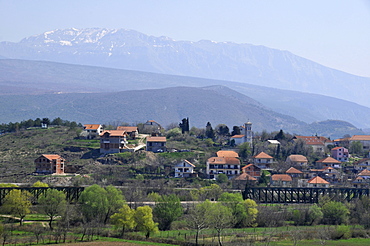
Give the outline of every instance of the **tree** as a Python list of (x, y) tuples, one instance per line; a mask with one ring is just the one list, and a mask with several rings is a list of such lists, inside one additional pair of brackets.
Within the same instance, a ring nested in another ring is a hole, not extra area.
[(36, 182), (31, 186), (34, 187), (48, 187), (50, 186), (46, 183), (40, 182), (42, 181), (38, 181)]
[(194, 207), (190, 209), (187, 218), (187, 225), (191, 228), (195, 230), (196, 230), (196, 245), (198, 245), (198, 240), (201, 230), (205, 229), (209, 227), (209, 224), (206, 216), (205, 216), (209, 208), (208, 206), (209, 202), (204, 202), (199, 204), (198, 204)]
[(329, 202), (328, 202), (322, 206), (323, 220), (325, 224), (338, 225), (342, 224), (347, 222), (348, 218), (349, 212), (348, 208), (342, 203), (340, 202), (331, 201)]
[(31, 201), (30, 203), (31, 194), (28, 192), (23, 191), (14, 189), (9, 192), (5, 197), (4, 202), (2, 206), (4, 212), (10, 214), (14, 216), (18, 216), (20, 220), (20, 225), (22, 225), (24, 217), (28, 214), (30, 213)]
[(183, 135), (185, 132), (189, 132), (189, 118), (183, 118), (181, 123), (179, 123), (179, 127), (181, 128), (182, 132)]
[(214, 131), (212, 127), (210, 122), (207, 122), (205, 135), (206, 135), (207, 138), (214, 139), (215, 136)]
[(310, 225), (316, 224), (320, 222), (323, 217), (323, 213), (320, 207), (316, 204), (313, 204), (309, 209), (308, 213), (308, 217)]
[(212, 203), (208, 202), (208, 210), (206, 214), (205, 215), (210, 226), (216, 230), (218, 238), (219, 245), (221, 246), (222, 244), (221, 236), (224, 229), (227, 228), (232, 225), (233, 219), (232, 210), (229, 208), (225, 206), (220, 203)]
[(238, 146), (239, 152), (239, 156), (245, 160), (250, 157), (252, 153), (251, 149), (250, 144), (246, 142), (247, 143), (244, 143)]
[(355, 154), (361, 156), (363, 155), (363, 146), (361, 142), (359, 141), (354, 141), (352, 142), (351, 142), (349, 147), (349, 151), (351, 154)]
[(159, 229), (162, 230), (169, 230), (172, 222), (176, 220), (178, 218), (183, 214), (183, 208), (180, 202), (180, 200), (178, 196), (174, 194), (170, 194), (172, 195), (164, 195), (160, 197), (160, 198), (156, 200), (156, 204), (153, 210), (153, 213), (155, 220), (159, 222)]
[(210, 200), (218, 200), (219, 197), (222, 193), (222, 189), (219, 185), (215, 184), (211, 184), (210, 186), (206, 186), (201, 188), (198, 190), (193, 190), (191, 191), (191, 195), (193, 200), (201, 200), (203, 201), (207, 199)]
[(130, 208), (127, 204), (124, 204), (118, 211), (118, 212), (114, 214), (110, 217), (112, 221), (112, 222), (116, 227), (117, 228), (121, 228), (121, 236), (122, 238), (126, 230), (128, 230), (133, 229), (136, 225), (134, 218), (135, 210)]
[(218, 174), (217, 177), (216, 181), (221, 184), (223, 183), (227, 183), (228, 179), (227, 175), (222, 173), (220, 174)]
[(238, 126), (233, 126), (233, 129), (231, 133), (232, 136), (236, 135), (240, 135), (241, 134), (240, 127)]
[(104, 222), (106, 215), (108, 211), (108, 204), (107, 193), (105, 189), (96, 184), (86, 188), (81, 194), (80, 198), (81, 206), (81, 211), (86, 223), (87, 222), (95, 221), (99, 223)]
[(55, 189), (48, 189), (43, 195), (39, 197), (38, 201), (40, 210), (49, 217), (49, 226), (51, 230), (53, 230), (52, 223), (57, 216), (59, 216), (63, 215), (66, 209), (67, 204), (66, 197), (65, 193), (63, 191), (59, 191)]
[(134, 215), (134, 222), (135, 220), (137, 230), (144, 232), (146, 236), (146, 238), (149, 238), (151, 233), (155, 233), (158, 232), (158, 223), (153, 222), (153, 218), (152, 209), (148, 206), (143, 206), (137, 208)]
[(108, 203), (107, 210), (104, 221), (104, 224), (106, 224), (108, 220), (116, 211), (124, 205), (125, 201), (124, 197), (121, 190), (118, 189), (111, 185), (110, 185), (105, 188), (106, 192), (107, 198)]

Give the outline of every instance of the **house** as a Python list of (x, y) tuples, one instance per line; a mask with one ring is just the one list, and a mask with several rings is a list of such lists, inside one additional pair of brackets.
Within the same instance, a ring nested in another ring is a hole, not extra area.
[(329, 144), (333, 144), (333, 141), (325, 137), (319, 136), (294, 136), (293, 139), (295, 142), (299, 140), (299, 139), (303, 140), (305, 144), (312, 147), (314, 152), (320, 153), (324, 153), (325, 151), (325, 146), (326, 148)]
[(35, 173), (42, 174), (64, 174), (65, 163), (65, 159), (58, 155), (52, 154), (43, 154), (34, 161), (36, 169)]
[(102, 132), (103, 132), (103, 128), (102, 125), (98, 124), (86, 124), (84, 125), (83, 136), (84, 136), (88, 139), (93, 139), (99, 137)]
[(307, 181), (307, 187), (314, 188), (329, 188), (330, 183), (322, 178), (318, 176), (317, 176), (315, 177), (314, 177)]
[(303, 178), (303, 172), (293, 167), (290, 167), (285, 173), (289, 175), (293, 178)]
[(353, 163), (354, 169), (357, 170), (363, 170), (365, 169), (370, 170), (370, 158), (364, 158), (358, 161)]
[(353, 180), (352, 184), (354, 188), (364, 188), (368, 187), (369, 183), (363, 178), (359, 176), (358, 176), (354, 179), (356, 180)]
[(306, 166), (308, 165), (308, 161), (306, 157), (302, 155), (291, 155), (287, 157), (286, 162), (288, 165), (293, 166)]
[(332, 168), (341, 168), (341, 161), (339, 161), (331, 157), (328, 157), (321, 159), (317, 161), (316, 160), (316, 164), (317, 168), (334, 167)]
[(242, 173), (245, 173), (252, 177), (256, 178), (257, 180), (261, 175), (261, 167), (260, 169), (257, 165), (251, 164), (249, 164), (245, 166), (242, 169)]
[(270, 169), (273, 162), (273, 157), (272, 157), (264, 152), (260, 152), (260, 153), (252, 157), (253, 159), (253, 163), (262, 169)]
[(369, 151), (370, 149), (370, 135), (355, 135), (350, 138), (349, 137), (349, 142), (350, 144), (357, 141), (361, 143), (363, 147), (364, 152), (365, 151)]
[(233, 179), (232, 186), (235, 189), (245, 189), (247, 184), (251, 186), (253, 186), (257, 183), (258, 179), (255, 178), (246, 173), (241, 173), (241, 174)]
[(142, 128), (140, 128), (140, 132), (143, 133), (151, 134), (156, 133), (154, 134), (159, 134), (163, 128), (162, 127), (159, 123), (153, 120), (148, 120), (146, 123), (142, 124)]
[(273, 174), (275, 175), (271, 175), (271, 184), (272, 186), (287, 187), (291, 187), (292, 185), (292, 177), (290, 175), (286, 174)]
[(252, 123), (250, 122), (246, 122), (244, 125), (239, 127), (240, 129), (240, 135), (235, 135), (230, 138), (232, 140), (234, 140), (235, 145), (239, 145), (243, 143), (247, 142), (251, 145), (252, 144), (253, 136), (252, 127)]
[(233, 151), (223, 151), (221, 150), (216, 152), (217, 157), (232, 157), (239, 158), (239, 156), (237, 152)]
[(106, 154), (123, 152), (127, 150), (126, 146), (127, 142), (126, 138), (127, 134), (125, 131), (121, 130), (105, 130), (100, 136), (100, 153)]
[(348, 162), (349, 154), (349, 152), (347, 148), (341, 147), (336, 147), (332, 149), (331, 150), (331, 156), (335, 159), (342, 162)]
[(197, 176), (195, 172), (194, 171), (195, 165), (193, 164), (187, 160), (183, 160), (174, 166), (175, 174), (174, 178), (180, 178), (185, 177), (183, 178), (191, 177), (195, 177)]
[(117, 130), (121, 130), (126, 131), (127, 135), (132, 139), (136, 139), (137, 138), (139, 134), (138, 129), (138, 127), (128, 126), (119, 126), (118, 125)]
[(326, 167), (322, 169), (322, 174), (321, 174), (323, 178), (331, 183), (335, 183), (340, 181), (342, 177), (341, 172), (336, 169), (332, 167)]
[(370, 170), (365, 169), (361, 171), (357, 176), (362, 178), (367, 182), (369, 182), (370, 180)]
[(167, 151), (166, 144), (166, 137), (150, 136), (148, 136), (146, 140), (146, 150), (149, 151), (157, 153), (158, 152), (165, 152)]
[(228, 176), (229, 179), (233, 178), (239, 175), (240, 173), (240, 161), (238, 158), (234, 157), (212, 157), (207, 160), (206, 167), (206, 173), (210, 179), (217, 179), (218, 174), (222, 173)]

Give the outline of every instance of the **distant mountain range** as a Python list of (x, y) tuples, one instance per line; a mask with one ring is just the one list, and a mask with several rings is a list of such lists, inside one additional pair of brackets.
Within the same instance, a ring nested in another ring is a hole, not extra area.
[[(176, 41), (166, 37), (153, 37), (131, 30), (117, 29), (113, 30), (96, 28), (88, 29), (72, 29), (56, 30), (26, 38), (18, 43), (0, 42), (0, 56), (15, 59), (39, 60), (88, 65), (178, 75), (239, 82), (281, 89), (319, 94), (342, 99), (370, 107), (370, 79), (349, 74), (333, 69), (331, 69), (288, 52), (249, 44), (238, 44), (227, 42), (214, 42), (205, 40), (197, 42)], [(184, 82), (183, 86), (194, 86)], [(288, 110), (282, 107), (281, 111)], [(282, 102), (282, 99), (276, 98)]]
[[(134, 123), (154, 119), (165, 125), (175, 122), (179, 122), (183, 117), (190, 117), (192, 126), (203, 127), (209, 121), (214, 125), (222, 123), (229, 126), (240, 125), (249, 120), (253, 121), (255, 131), (283, 129), (292, 133), (311, 135), (320, 133), (329, 136), (341, 137), (345, 134), (359, 134), (364, 133), (351, 124), (363, 128), (369, 127), (370, 117), (370, 109), (347, 101), (324, 96), (270, 88), (234, 82), (150, 73), (115, 69), (47, 62), (3, 59), (0, 64), (0, 122), (20, 121), (28, 118), (45, 117), (53, 118), (59, 117), (84, 123), (106, 123), (114, 121), (122, 121)], [(321, 123), (307, 124), (313, 121), (323, 121), (328, 119), (337, 119)], [(184, 84), (192, 85), (192, 87), (178, 87)]]

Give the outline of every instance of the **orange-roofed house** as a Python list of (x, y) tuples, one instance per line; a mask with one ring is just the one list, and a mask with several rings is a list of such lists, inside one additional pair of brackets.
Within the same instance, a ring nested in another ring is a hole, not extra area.
[(341, 168), (341, 161), (339, 161), (331, 157), (327, 157), (322, 159), (321, 159), (317, 161), (316, 160), (316, 164), (317, 168), (324, 168), (328, 167), (337, 168)]
[(330, 183), (322, 178), (318, 176), (317, 176), (315, 177), (314, 177), (307, 181), (307, 186), (311, 188), (329, 188)]
[(291, 187), (292, 185), (292, 177), (290, 175), (286, 174), (273, 174), (275, 175), (271, 175), (271, 184), (272, 186), (285, 187)]
[(290, 167), (285, 173), (289, 175), (293, 178), (303, 178), (303, 172), (293, 167)]
[(260, 152), (260, 153), (252, 157), (253, 159), (253, 163), (262, 169), (269, 169), (271, 168), (271, 164), (273, 164), (273, 157), (269, 155), (264, 152)]
[(242, 173), (246, 173), (251, 176), (257, 179), (260, 178), (261, 174), (261, 167), (260, 169), (257, 165), (251, 164), (249, 164), (245, 166), (242, 169)]
[(121, 130), (105, 130), (100, 136), (100, 153), (108, 154), (113, 153), (118, 153), (122, 152), (127, 151), (126, 145), (127, 143), (126, 137), (127, 135), (125, 131)]
[(298, 141), (299, 139), (303, 140), (305, 144), (312, 147), (314, 152), (320, 153), (324, 153), (325, 151), (325, 146), (326, 148), (329, 144), (333, 144), (333, 141), (325, 137), (319, 136), (294, 136), (293, 139), (293, 141)]
[(221, 150), (216, 152), (217, 157), (232, 157), (239, 158), (239, 156), (237, 152), (233, 151), (223, 151)]
[(286, 162), (288, 165), (293, 166), (306, 166), (308, 165), (308, 161), (306, 157), (302, 155), (291, 155), (287, 157)]
[(363, 147), (364, 152), (365, 151), (369, 151), (370, 149), (370, 135), (355, 135), (350, 138), (349, 137), (349, 142), (350, 144), (357, 141), (361, 143)]
[(167, 151), (166, 144), (166, 137), (152, 136), (148, 136), (146, 140), (146, 150), (149, 151), (157, 153), (158, 152), (165, 152)]
[(369, 183), (363, 178), (359, 176), (357, 176), (353, 181), (352, 183), (354, 188), (365, 188), (369, 186)]
[(36, 171), (35, 172), (39, 174), (64, 174), (65, 163), (65, 159), (58, 155), (50, 154), (43, 154), (34, 161), (36, 167)]
[(343, 162), (348, 162), (349, 154), (349, 152), (347, 148), (341, 147), (336, 147), (332, 149), (331, 150), (331, 157), (332, 157), (337, 160)]
[(241, 174), (233, 179), (232, 186), (235, 189), (245, 189), (245, 188), (247, 184), (251, 186), (253, 186), (257, 183), (258, 179), (255, 178), (246, 173), (241, 173)]
[(212, 157), (207, 160), (206, 167), (206, 173), (210, 179), (217, 179), (217, 176), (222, 173), (223, 174), (227, 175), (229, 179), (233, 178), (239, 175), (240, 173), (240, 161), (238, 158), (232, 157)]
[(121, 130), (126, 131), (127, 135), (132, 139), (136, 139), (137, 138), (139, 134), (138, 129), (138, 127), (130, 126), (119, 126), (118, 125), (117, 130)]
[(362, 178), (368, 182), (370, 181), (370, 171), (366, 169), (365, 169), (361, 171), (357, 176)]
[(102, 125), (98, 124), (85, 124), (84, 127), (83, 136), (84, 136), (88, 139), (93, 139), (99, 137), (102, 132), (103, 132), (103, 128)]

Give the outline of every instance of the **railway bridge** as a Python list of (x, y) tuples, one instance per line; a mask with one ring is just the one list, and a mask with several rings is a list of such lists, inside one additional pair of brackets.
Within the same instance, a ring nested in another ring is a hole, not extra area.
[(352, 199), (359, 198), (370, 195), (370, 189), (346, 188), (319, 188), (281, 187), (247, 187), (243, 193), (244, 199), (251, 199), (259, 203), (317, 203), (320, 196), (327, 195), (339, 201), (351, 201)]

